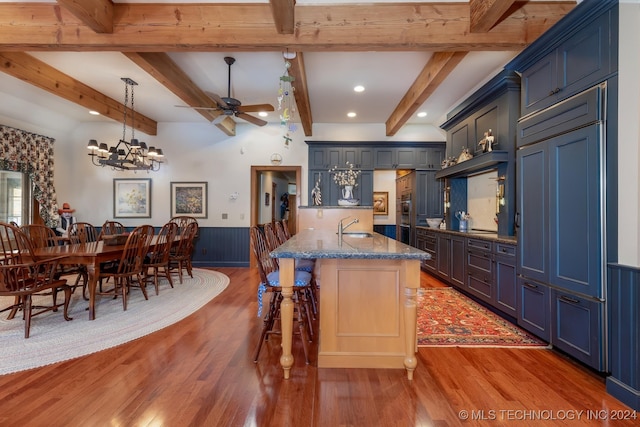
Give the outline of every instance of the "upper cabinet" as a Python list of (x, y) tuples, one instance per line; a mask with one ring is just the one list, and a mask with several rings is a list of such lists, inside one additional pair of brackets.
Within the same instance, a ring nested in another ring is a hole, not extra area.
[(355, 168), (362, 169), (373, 169), (373, 147), (354, 147), (350, 146), (346, 147), (330, 146), (313, 146), (309, 145), (309, 169), (329, 169), (335, 166), (339, 168), (345, 167), (347, 162), (353, 164)]
[[(448, 114), (448, 120), (441, 126), (447, 133), (447, 143), (446, 156), (457, 160), (463, 149), (467, 149), (473, 157), (438, 170), (435, 174), (435, 179), (446, 180), (444, 187), (450, 188), (450, 212), (467, 211), (466, 177), (485, 171), (496, 170), (503, 187), (505, 204), (497, 213), (499, 235), (511, 236), (515, 234), (515, 156), (517, 129), (517, 122), (520, 115), (520, 78), (517, 73), (505, 70), (496, 76)], [(493, 138), (491, 150), (485, 149), (486, 145), (485, 133), (490, 133)], [(456, 227), (455, 220), (449, 216), (447, 220), (448, 227)]]
[[(539, 111), (605, 80), (617, 71), (618, 51), (610, 46), (617, 46), (618, 22), (615, 16), (610, 12), (588, 17), (578, 23), (554, 27), (537, 40), (528, 51), (536, 55), (521, 55), (506, 68), (522, 70), (522, 85), (521, 112), (523, 116)], [(543, 48), (555, 45), (551, 51)], [(574, 26), (579, 24), (582, 28), (575, 30)]]
[(433, 170), (441, 168), (441, 164), (445, 154), (445, 148), (443, 144), (439, 143), (434, 146), (424, 147), (376, 147), (374, 150), (374, 165), (375, 169), (412, 169)]

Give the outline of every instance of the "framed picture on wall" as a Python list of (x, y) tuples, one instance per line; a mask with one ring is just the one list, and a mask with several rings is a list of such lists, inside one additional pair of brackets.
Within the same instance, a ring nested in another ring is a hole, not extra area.
[(197, 218), (207, 218), (208, 212), (207, 208), (208, 204), (207, 187), (207, 182), (171, 182), (171, 217), (183, 215), (190, 216)]
[(113, 198), (114, 214), (114, 218), (151, 218), (151, 179), (114, 179)]
[(373, 215), (388, 215), (388, 192), (373, 192)]

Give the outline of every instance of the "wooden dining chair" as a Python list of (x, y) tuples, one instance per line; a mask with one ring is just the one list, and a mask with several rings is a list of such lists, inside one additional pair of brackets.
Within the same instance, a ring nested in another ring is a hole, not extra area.
[[(182, 215), (180, 216), (175, 216), (171, 218), (169, 222), (177, 223), (178, 227), (178, 236), (182, 235), (185, 231), (187, 226), (192, 223), (194, 223), (198, 225), (197, 219), (196, 218), (191, 216)], [(197, 229), (196, 232), (197, 234)]]
[(285, 231), (284, 227), (281, 221), (275, 221), (273, 224), (274, 229), (279, 243), (282, 244), (286, 242), (290, 237)]
[[(166, 277), (172, 289), (174, 287), (169, 266), (169, 257), (171, 253), (171, 249), (175, 241), (178, 229), (178, 224), (171, 222), (164, 224), (157, 236), (156, 244), (154, 246), (153, 250), (148, 253), (143, 262), (144, 276), (144, 280), (148, 283), (152, 278), (157, 296), (159, 293), (159, 276)], [(148, 273), (151, 269), (151, 275)]]
[(74, 244), (83, 243), (94, 242), (98, 240), (98, 234), (96, 228), (92, 224), (85, 222), (75, 222), (70, 225), (68, 232), (68, 236), (70, 243)]
[(194, 247), (194, 243), (198, 230), (198, 226), (197, 222), (192, 222), (186, 225), (179, 237), (177, 244), (173, 247), (169, 256), (169, 263), (170, 271), (176, 270), (181, 284), (183, 283), (183, 270), (186, 270), (190, 277), (193, 278), (192, 269), (192, 256)]
[(149, 250), (154, 233), (154, 228), (150, 225), (143, 225), (137, 227), (129, 234), (123, 250), (122, 255), (118, 262), (113, 265), (101, 269), (98, 275), (98, 280), (109, 278), (114, 278), (113, 287), (107, 290), (98, 292), (101, 295), (112, 295), (116, 298), (119, 294), (122, 298), (123, 310), (127, 310), (127, 295), (132, 287), (139, 287), (147, 301), (146, 283), (144, 279), (144, 271), (143, 262)]
[[(66, 279), (59, 279), (56, 275), (61, 257), (53, 258), (47, 260), (35, 261), (31, 243), (27, 235), (18, 228), (6, 223), (0, 223), (0, 296), (14, 297), (13, 304), (0, 310), (0, 312), (10, 311), (8, 319), (13, 319), (18, 311), (23, 311), (23, 316), (25, 323), (25, 338), (29, 338), (31, 321), (34, 316), (50, 311), (58, 311), (59, 306), (63, 305), (63, 316), (65, 320), (72, 320), (68, 315), (68, 308), (71, 296), (71, 289), (66, 283)], [(33, 295), (53, 295), (53, 301), (51, 305), (34, 305), (32, 299)], [(63, 304), (56, 304), (56, 295), (60, 290), (64, 291), (65, 299)]]
[(98, 240), (102, 240), (103, 236), (107, 236), (123, 234), (127, 231), (125, 227), (121, 222), (107, 220), (103, 224), (101, 228)]
[(283, 227), (284, 232), (287, 239), (291, 238), (291, 233), (289, 227), (288, 221), (287, 219), (283, 219), (280, 221)]
[[(281, 330), (276, 328), (280, 317), (280, 304), (282, 299), (278, 265), (277, 260), (269, 255), (270, 251), (264, 232), (257, 226), (251, 226), (250, 231), (251, 247), (257, 261), (260, 282), (258, 288), (258, 316), (262, 315), (263, 297), (267, 294), (272, 294), (263, 321), (263, 326), (258, 344), (254, 353), (254, 362), (258, 361), (263, 342), (268, 340), (269, 336), (275, 334), (281, 334)], [(294, 319), (298, 327), (297, 335), (301, 337), (306, 363), (309, 364), (308, 344), (312, 339), (312, 327), (309, 303), (306, 299), (306, 290), (311, 286), (311, 273), (296, 270), (294, 277), (294, 293), (292, 297), (294, 304)]]
[[(60, 239), (52, 228), (39, 224), (28, 224), (19, 228), (27, 235), (33, 248), (40, 248), (56, 246), (60, 244)], [(87, 291), (88, 273), (85, 265), (66, 265), (60, 264), (56, 276), (58, 278), (67, 275), (76, 275), (75, 283), (71, 287), (73, 293), (75, 289), (80, 286), (80, 282), (82, 279), (83, 299), (88, 300)]]
[[(264, 224), (264, 233), (267, 239), (267, 243), (272, 251), (289, 239), (286, 237), (281, 221), (274, 221), (276, 222)], [(296, 271), (304, 271), (309, 273), (313, 273), (315, 268), (315, 260), (311, 259), (296, 258), (295, 261), (295, 267)], [(317, 311), (317, 293), (315, 284), (315, 280), (312, 280), (312, 285), (304, 292), (307, 292), (307, 298), (311, 304), (313, 317), (315, 318)]]

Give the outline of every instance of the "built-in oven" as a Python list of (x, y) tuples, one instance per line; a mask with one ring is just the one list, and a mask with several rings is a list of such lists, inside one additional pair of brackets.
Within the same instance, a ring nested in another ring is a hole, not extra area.
[(399, 229), (400, 233), (399, 240), (403, 243), (407, 244), (411, 244), (411, 225), (412, 207), (411, 192), (406, 192), (401, 195), (400, 206), (400, 210)]
[(411, 226), (409, 225), (401, 224), (399, 228), (400, 232), (400, 242), (407, 244), (410, 244), (411, 236)]
[(401, 215), (401, 224), (406, 225), (411, 225), (411, 193), (405, 193), (401, 195), (401, 207), (400, 211)]

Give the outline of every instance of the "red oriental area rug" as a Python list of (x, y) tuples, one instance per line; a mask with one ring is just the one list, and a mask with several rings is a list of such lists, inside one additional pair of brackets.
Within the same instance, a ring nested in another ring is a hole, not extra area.
[(418, 346), (424, 347), (433, 346), (488, 347), (500, 347), (547, 348), (547, 344), (493, 313), (454, 289), (450, 288), (431, 288), (418, 290)]

